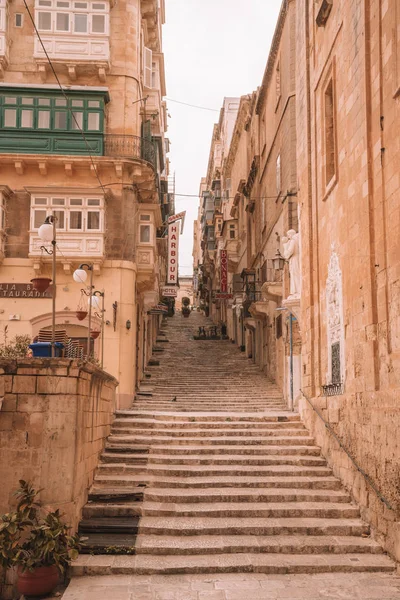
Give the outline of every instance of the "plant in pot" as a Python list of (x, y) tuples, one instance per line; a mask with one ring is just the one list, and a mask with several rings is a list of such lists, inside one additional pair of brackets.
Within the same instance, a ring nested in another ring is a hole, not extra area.
[(18, 499), (16, 511), (0, 515), (0, 565), (4, 568), (17, 568), (18, 577), (17, 586), (19, 593), (29, 596), (41, 596), (50, 592), (57, 586), (60, 576), (78, 555), (79, 545), (79, 539), (77, 535), (69, 535), (69, 527), (61, 521), (62, 516), (58, 510), (46, 513), (36, 500), (38, 493), (30, 483), (20, 480), (20, 486), (15, 494)]

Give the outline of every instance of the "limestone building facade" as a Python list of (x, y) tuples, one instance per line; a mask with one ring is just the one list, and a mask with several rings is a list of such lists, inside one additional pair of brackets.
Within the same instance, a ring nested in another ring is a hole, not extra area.
[[(119, 381), (119, 401), (121, 406), (129, 403), (151, 352), (159, 317), (147, 313), (159, 300), (160, 285), (165, 282), (166, 239), (162, 239), (162, 224), (173, 209), (173, 198), (168, 194), (167, 121), (162, 28), (165, 18), (164, 0), (82, 1), (36, 0), (5, 2), (0, 5), (0, 116), (1, 298), (1, 327), (8, 326), (8, 338), (24, 332), (34, 338), (40, 330), (51, 326), (51, 300), (29, 294), (31, 278), (51, 275), (51, 258), (41, 247), (38, 229), (48, 215), (55, 215), (57, 222), (57, 254), (56, 323), (72, 338), (80, 341), (86, 351), (88, 320), (78, 321), (75, 312), (80, 302), (81, 286), (73, 281), (72, 274), (81, 262), (92, 266), (94, 288), (105, 293), (104, 368)], [(94, 354), (101, 357), (100, 336), (94, 343)], [(100, 329), (100, 317), (93, 315), (94, 328)]]
[[(210, 314), (215, 321), (226, 320), (229, 336), (281, 389), (290, 407), (298, 408), (332, 466), (361, 505), (363, 515), (373, 526), (373, 533), (393, 556), (400, 558), (399, 494), (398, 477), (400, 454), (397, 432), (400, 425), (398, 397), (400, 384), (399, 286), (400, 260), (400, 171), (399, 150), (400, 128), (400, 3), (370, 0), (353, 3), (342, 0), (283, 0), (263, 79), (255, 92), (241, 98), (231, 142), (221, 161), (222, 208), (213, 203), (213, 178), (207, 177), (200, 202), (206, 224), (221, 220), (219, 240), (210, 256), (205, 231), (202, 240), (203, 255), (199, 269), (203, 276), (203, 299), (209, 298)], [(221, 299), (218, 262), (221, 249), (228, 252), (228, 287), (226, 299)]]

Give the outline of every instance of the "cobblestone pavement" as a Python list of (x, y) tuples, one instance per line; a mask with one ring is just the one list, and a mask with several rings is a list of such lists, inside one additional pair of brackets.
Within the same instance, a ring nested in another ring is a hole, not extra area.
[(400, 600), (400, 576), (380, 573), (340, 573), (309, 575), (284, 575), (234, 574), (210, 575), (168, 575), (138, 576), (126, 575), (82, 577), (74, 578), (63, 596), (63, 600), (359, 600)]

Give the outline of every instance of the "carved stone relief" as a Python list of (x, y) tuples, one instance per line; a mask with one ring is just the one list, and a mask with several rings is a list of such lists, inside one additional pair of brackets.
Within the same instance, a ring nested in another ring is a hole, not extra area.
[(339, 263), (339, 258), (337, 253), (332, 251), (331, 257), (328, 269), (328, 276), (326, 284), (327, 335), (328, 340), (328, 364), (327, 383), (344, 383), (344, 330), (343, 307), (342, 274)]

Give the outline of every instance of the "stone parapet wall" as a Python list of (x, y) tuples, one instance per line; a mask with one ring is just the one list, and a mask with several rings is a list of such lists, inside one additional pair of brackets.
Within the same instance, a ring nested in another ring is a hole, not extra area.
[(300, 401), (300, 412), (305, 423), (337, 477), (339, 477), (360, 507), (362, 519), (371, 524), (373, 537), (398, 561), (400, 561), (400, 481), (399, 476), (400, 454), (400, 444), (398, 434), (398, 391), (391, 394), (387, 391), (381, 392), (365, 392), (347, 396), (313, 398), (311, 402), (329, 424), (344, 446), (360, 468), (371, 480), (393, 510), (389, 509), (367, 482), (364, 476), (356, 467), (322, 421), (303, 396)]
[(58, 508), (64, 513), (66, 522), (76, 530), (80, 517), (81, 510), (87, 499), (87, 492), (93, 480), (95, 468), (109, 432), (115, 409), (115, 390), (118, 383), (112, 376), (94, 366), (67, 359), (35, 359), (0, 360), (0, 482), (0, 511), (5, 512), (15, 505), (13, 493), (18, 486), (19, 479), (30, 480), (37, 489), (42, 488), (39, 499), (45, 507)]

